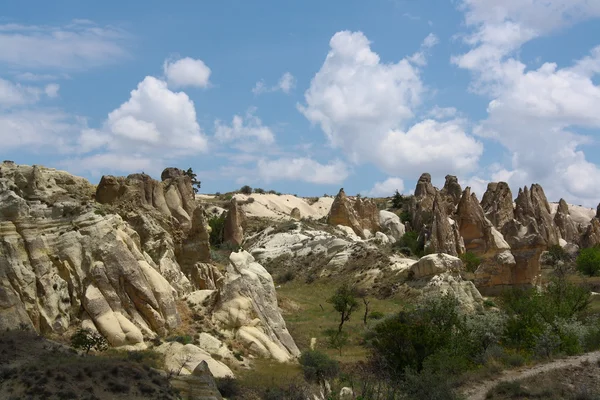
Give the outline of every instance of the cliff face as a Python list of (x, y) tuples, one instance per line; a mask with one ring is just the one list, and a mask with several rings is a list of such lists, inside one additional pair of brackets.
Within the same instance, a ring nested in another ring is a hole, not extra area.
[[(196, 204), (190, 180), (178, 169), (166, 169), (160, 182), (142, 174), (119, 177), (104, 176), (96, 189), (85, 180), (62, 171), (36, 166), (22, 166), (7, 162), (0, 165), (0, 329), (15, 329), (21, 324), (27, 325), (42, 333), (65, 333), (71, 326), (83, 326), (101, 332), (113, 346), (145, 347), (145, 341), (156, 336), (163, 336), (181, 324), (177, 303), (184, 297), (198, 293), (212, 293), (206, 305), (208, 314), (207, 324), (219, 325), (213, 317), (221, 308), (218, 299), (231, 292), (232, 279), (222, 275), (210, 261), (206, 220), (202, 207)], [(265, 295), (273, 281), (255, 289), (252, 294), (258, 301), (248, 303), (248, 312), (265, 322), (259, 326), (253, 325), (269, 351), (261, 354), (281, 359), (282, 352), (290, 357), (297, 353), (284, 325), (272, 295)], [(240, 285), (253, 276), (239, 276), (236, 285)], [(279, 327), (276, 333), (269, 327), (273, 319)], [(238, 302), (250, 301), (240, 293)], [(241, 326), (232, 330), (236, 335)], [(266, 305), (259, 301), (275, 303)]]

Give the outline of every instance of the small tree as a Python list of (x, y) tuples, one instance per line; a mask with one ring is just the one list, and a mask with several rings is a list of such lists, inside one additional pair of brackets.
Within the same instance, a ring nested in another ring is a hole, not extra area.
[(392, 203), (392, 207), (395, 209), (401, 209), (403, 206), (404, 201), (404, 197), (400, 194), (398, 190), (396, 190), (394, 196), (393, 194)]
[(330, 358), (328, 355), (316, 350), (309, 350), (302, 353), (299, 360), (305, 377), (307, 381), (311, 381), (321, 383), (328, 379), (336, 377), (339, 372), (339, 366), (338, 362)]
[(76, 333), (72, 335), (71, 340), (71, 346), (77, 349), (82, 349), (86, 351), (87, 355), (91, 349), (98, 351), (103, 351), (108, 348), (108, 344), (106, 340), (103, 336), (98, 333), (86, 328), (80, 328)]
[(327, 337), (327, 342), (330, 347), (338, 350), (340, 357), (342, 354), (342, 350), (344, 346), (348, 344), (349, 338), (349, 333), (336, 331), (335, 329), (329, 329), (324, 332)]
[(591, 276), (595, 276), (600, 275), (600, 247), (596, 246), (597, 247), (587, 248), (582, 250), (576, 260), (577, 269), (584, 274)]
[(201, 188), (201, 182), (197, 180), (197, 176), (193, 171), (191, 167), (185, 171), (185, 175), (189, 176), (192, 182), (192, 188), (193, 186), (194, 193), (198, 193), (200, 188)]
[(250, 186), (246, 185), (245, 185), (240, 188), (240, 192), (243, 194), (248, 195), (252, 194), (253, 190)]
[(338, 332), (341, 332), (344, 323), (349, 320), (352, 313), (358, 308), (359, 304), (356, 298), (354, 290), (348, 285), (344, 284), (336, 290), (336, 293), (332, 297), (327, 300), (327, 302), (331, 303), (336, 311), (340, 314), (340, 322), (338, 328)]

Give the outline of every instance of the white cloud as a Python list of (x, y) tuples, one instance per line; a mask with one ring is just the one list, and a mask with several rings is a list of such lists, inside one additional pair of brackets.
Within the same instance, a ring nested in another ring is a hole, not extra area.
[(404, 181), (400, 178), (395, 177), (391, 177), (382, 182), (376, 182), (371, 190), (369, 190), (366, 194), (371, 197), (385, 197), (392, 196), (397, 189), (401, 194), (404, 190)]
[(300, 181), (317, 184), (336, 184), (341, 183), (348, 177), (349, 173), (347, 166), (342, 161), (336, 160), (327, 164), (322, 164), (310, 158), (282, 158), (274, 160), (259, 160), (257, 167), (257, 173), (259, 177), (267, 183), (279, 180), (287, 180)]
[(576, 62), (570, 67), (560, 68), (554, 63), (545, 63), (534, 70), (511, 56), (526, 42), (587, 18), (600, 17), (600, 3), (581, 0), (550, 0), (543, 2), (531, 0), (488, 1), (464, 0), (463, 4), (467, 25), (475, 29), (464, 39), (473, 49), (452, 59), (457, 65), (472, 72), (474, 76), (473, 88), (480, 93), (490, 96), (487, 118), (479, 123), (474, 130), (478, 135), (496, 140), (511, 153), (511, 162), (491, 172), (491, 180), (505, 180), (514, 188), (537, 182), (543, 186), (549, 198), (556, 200), (561, 197), (589, 205), (596, 204), (600, 195), (600, 167), (586, 160), (582, 145), (590, 143), (592, 138), (576, 134), (578, 127), (600, 129), (600, 86), (594, 84), (594, 76), (600, 72), (600, 48), (593, 49), (589, 55)]
[(0, 62), (15, 67), (38, 68), (55, 68), (78, 69), (111, 63), (126, 56), (127, 52), (123, 44), (127, 37), (125, 32), (117, 28), (109, 26), (102, 27), (86, 21), (79, 20), (65, 26), (45, 26), (10, 24), (0, 24)]
[(441, 120), (442, 119), (446, 119), (454, 117), (458, 114), (458, 110), (456, 108), (452, 107), (440, 107), (436, 105), (433, 109), (430, 110), (427, 115), (435, 119)]
[(57, 97), (59, 88), (59, 84), (50, 84), (43, 88), (35, 86), (28, 86), (6, 80), (0, 78), (0, 107), (9, 107), (31, 105), (40, 101), (42, 95), (45, 94), (51, 98)]
[(55, 81), (61, 79), (68, 79), (70, 78), (68, 74), (39, 74), (28, 72), (20, 73), (15, 75), (15, 79), (22, 81), (38, 82), (39, 81)]
[(255, 109), (251, 109), (247, 112), (245, 117), (238, 115), (234, 115), (231, 125), (223, 124), (220, 120), (215, 121), (215, 138), (223, 143), (233, 143), (235, 147), (243, 151), (264, 150), (264, 146), (272, 145), (276, 140), (272, 131), (269, 127), (263, 125), (261, 120), (254, 115)]
[(12, 150), (25, 149), (32, 152), (55, 152), (62, 154), (70, 152), (75, 150), (71, 140), (76, 137), (79, 131), (86, 128), (85, 119), (74, 117), (56, 109), (36, 109), (19, 110), (0, 113), (0, 141), (3, 150)]
[(267, 93), (280, 91), (287, 94), (291, 92), (295, 88), (296, 84), (296, 80), (294, 76), (289, 72), (285, 72), (279, 80), (277, 84), (271, 87), (267, 86), (264, 80), (261, 80), (257, 82), (252, 90), (252, 92), (256, 95)]
[(442, 123), (428, 120), (409, 125), (426, 90), (420, 78), (417, 66), (404, 59), (396, 63), (383, 63), (377, 54), (371, 50), (369, 40), (360, 32), (337, 32), (330, 41), (331, 48), (321, 68), (315, 76), (305, 94), (306, 105), (298, 105), (299, 109), (310, 122), (320, 125), (331, 146), (339, 148), (355, 163), (370, 162), (391, 175), (397, 175), (400, 170), (404, 174), (418, 174), (424, 171), (456, 174), (475, 168), (483, 146), (465, 133), (463, 121), (456, 120)]
[(175, 61), (167, 60), (164, 62), (163, 69), (168, 83), (172, 88), (193, 87), (206, 88), (209, 84), (209, 79), (211, 74), (211, 70), (202, 60), (186, 57)]
[(431, 48), (438, 44), (439, 44), (439, 39), (435, 34), (431, 33), (423, 40), (422, 46), (425, 48)]
[(202, 133), (196, 119), (196, 112), (193, 103), (185, 93), (168, 90), (166, 82), (148, 75), (131, 93), (130, 99), (108, 115), (104, 131), (113, 136), (110, 146), (111, 150), (126, 153), (133, 149), (162, 154), (168, 151), (171, 155), (180, 154), (191, 154), (207, 151), (207, 139)]

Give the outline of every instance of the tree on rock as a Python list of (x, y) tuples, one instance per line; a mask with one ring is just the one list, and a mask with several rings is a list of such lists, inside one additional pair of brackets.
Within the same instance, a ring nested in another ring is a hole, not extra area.
[(198, 193), (200, 188), (201, 188), (201, 182), (197, 180), (197, 176), (193, 171), (191, 167), (185, 171), (185, 175), (189, 176), (192, 182), (194, 193)]
[(392, 203), (392, 207), (395, 209), (399, 209), (403, 208), (404, 198), (399, 192), (400, 191), (396, 190), (394, 196), (393, 194)]
[(71, 336), (71, 346), (77, 349), (82, 349), (86, 351), (87, 355), (91, 349), (98, 351), (103, 351), (108, 348), (108, 344), (105, 338), (100, 334), (89, 329), (85, 328), (80, 328), (76, 333)]

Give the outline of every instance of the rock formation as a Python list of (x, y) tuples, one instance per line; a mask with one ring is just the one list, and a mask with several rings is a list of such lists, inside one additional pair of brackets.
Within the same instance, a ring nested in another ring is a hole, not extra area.
[(456, 176), (450, 175), (446, 175), (445, 180), (444, 186), (440, 192), (440, 194), (445, 201), (449, 204), (449, 208), (448, 213), (451, 214), (460, 201), (462, 194), (462, 189), (460, 185)]
[(241, 246), (244, 238), (244, 231), (246, 224), (246, 219), (245, 214), (235, 198), (232, 198), (230, 202), (224, 224), (223, 236), (224, 242), (236, 246)]
[(284, 362), (299, 355), (299, 351), (287, 328), (278, 308), (277, 297), (271, 275), (259, 264), (255, 260), (251, 254), (245, 251), (241, 251), (237, 253), (231, 253), (224, 284), (213, 318), (222, 328), (228, 334), (241, 342), (254, 354)]
[(568, 205), (564, 199), (560, 199), (558, 206), (558, 208), (553, 220), (559, 231), (562, 239), (569, 243), (579, 244), (580, 239), (580, 233), (577, 224), (571, 217), (569, 214), (569, 209)]
[(515, 219), (520, 222), (523, 226), (534, 225), (536, 230), (542, 237), (546, 241), (548, 246), (559, 244), (560, 234), (554, 223), (551, 213), (551, 209), (541, 186), (534, 183), (529, 191), (527, 187), (520, 189), (515, 204)]
[(343, 189), (341, 188), (332, 205), (327, 218), (327, 223), (334, 226), (338, 225), (350, 227), (359, 237), (366, 238), (368, 234), (364, 234), (366, 229), (372, 234), (381, 230), (379, 219), (379, 211), (376, 204), (371, 200), (358, 198), (353, 202), (347, 197)]
[(441, 253), (445, 253), (453, 256), (457, 256), (465, 252), (464, 242), (459, 232), (457, 224), (446, 214), (446, 204), (440, 194), (436, 194), (433, 205), (433, 218), (430, 237), (426, 246), (432, 252)]
[(487, 189), (482, 198), (481, 205), (484, 211), (485, 215), (496, 228), (496, 229), (501, 230), (505, 223), (513, 219), (514, 215), (513, 198), (511, 190), (506, 182), (492, 182), (488, 184)]
[(190, 375), (179, 376), (172, 379), (171, 382), (172, 386), (176, 389), (183, 398), (205, 400), (221, 400), (223, 399), (219, 391), (209, 365), (206, 361), (201, 361), (196, 367)]
[(582, 247), (592, 247), (600, 244), (600, 219), (597, 217), (593, 218), (582, 236)]
[[(114, 347), (145, 348), (147, 339), (166, 335), (181, 323), (178, 304), (183, 297), (190, 306), (195, 298), (206, 302), (204, 323), (209, 328), (223, 326), (256, 353), (284, 360), (297, 355), (298, 351), (279, 312), (271, 276), (258, 264), (234, 257), (225, 277), (208, 260), (208, 230), (203, 210), (193, 199), (189, 179), (176, 169), (167, 169), (161, 183), (139, 173), (126, 178), (104, 177), (95, 194), (101, 205), (94, 202), (94, 187), (85, 180), (57, 170), (4, 163), (0, 165), (0, 329), (15, 329), (22, 324), (32, 326), (37, 332), (62, 334), (75, 325), (99, 331)], [(209, 347), (223, 358), (228, 350), (215, 348), (217, 340), (205, 337), (196, 344)], [(210, 365), (217, 365), (205, 351), (203, 355)]]
[(384, 210), (379, 211), (380, 223), (381, 227), (385, 232), (391, 236), (396, 239), (400, 239), (404, 235), (406, 230), (404, 225), (400, 220), (399, 216), (392, 212)]
[(290, 213), (290, 217), (295, 220), (297, 221), (301, 220), (301, 213), (299, 208), (298, 207), (294, 207), (291, 211)]
[(423, 173), (417, 182), (411, 206), (412, 220), (412, 227), (419, 232), (422, 230), (425, 225), (431, 225), (433, 218), (433, 205), (437, 191), (431, 183), (431, 175), (428, 173)]

